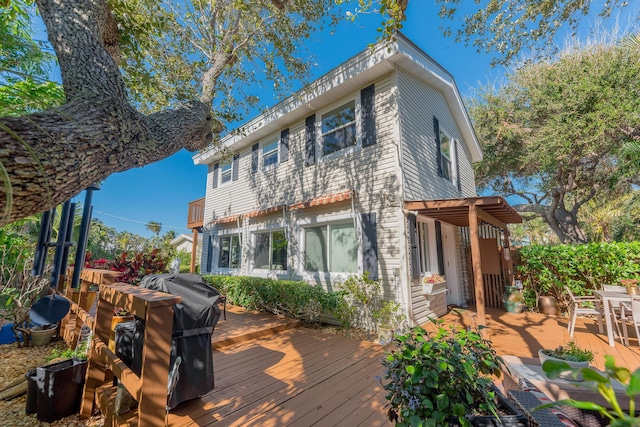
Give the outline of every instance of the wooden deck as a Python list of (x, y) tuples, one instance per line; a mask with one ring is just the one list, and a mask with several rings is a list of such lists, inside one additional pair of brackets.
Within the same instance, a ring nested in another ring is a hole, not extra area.
[[(336, 426), (372, 426), (391, 425), (386, 419), (385, 394), (375, 377), (383, 375), (380, 361), (385, 349), (379, 345), (300, 327), (298, 323), (264, 314), (245, 312), (234, 307), (229, 307), (226, 321), (221, 319), (213, 333), (215, 390), (202, 398), (182, 404), (169, 413), (168, 422), (170, 426)], [(487, 309), (487, 332), (499, 354), (533, 357), (541, 347), (554, 347), (568, 342), (567, 319), (551, 317), (534, 313), (510, 314), (498, 309)], [(640, 367), (640, 352), (634, 335), (629, 349), (616, 342), (616, 347), (610, 347), (605, 336), (597, 333), (597, 325), (594, 319), (579, 319), (574, 339), (580, 347), (588, 348), (596, 353), (595, 365), (601, 368), (604, 354), (612, 354), (618, 363), (633, 369)], [(445, 322), (456, 322), (465, 326), (473, 326), (475, 317), (472, 310), (456, 310), (444, 316)]]

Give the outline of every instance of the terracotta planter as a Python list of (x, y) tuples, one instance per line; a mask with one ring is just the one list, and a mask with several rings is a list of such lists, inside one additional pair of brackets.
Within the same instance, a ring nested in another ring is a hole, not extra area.
[[(543, 353), (544, 349), (540, 349), (538, 353), (539, 358), (541, 366), (546, 360), (552, 360), (567, 363), (570, 367), (575, 368), (589, 368), (589, 362), (578, 362), (561, 359)], [(579, 372), (575, 378), (572, 371), (568, 370), (560, 374), (558, 377), (570, 381), (583, 381), (583, 376)]]
[(558, 302), (556, 298), (552, 296), (539, 296), (538, 301), (538, 308), (541, 314), (553, 315), (555, 316), (560, 315), (560, 308)]
[(29, 334), (31, 339), (31, 344), (34, 346), (43, 346), (49, 344), (51, 340), (57, 329), (57, 325), (50, 325), (49, 329), (31, 329)]

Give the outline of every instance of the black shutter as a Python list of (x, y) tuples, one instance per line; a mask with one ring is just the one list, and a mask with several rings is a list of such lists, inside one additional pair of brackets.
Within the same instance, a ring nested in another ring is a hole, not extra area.
[(233, 155), (232, 172), (232, 180), (234, 181), (238, 179), (239, 173), (239, 154), (235, 154)]
[(305, 162), (305, 166), (307, 166), (315, 164), (315, 149), (316, 137), (315, 114), (306, 118), (305, 123), (305, 130), (306, 138), (305, 145), (306, 153)]
[(219, 167), (219, 163), (215, 163), (213, 167), (213, 172), (212, 176), (213, 188), (217, 188), (218, 184)]
[(257, 143), (252, 146), (252, 155), (251, 168), (251, 172), (253, 173), (257, 172), (258, 168), (259, 154), (259, 144)]
[(442, 160), (440, 137), (439, 124), (438, 120), (434, 115), (433, 120), (434, 132), (435, 136), (436, 152), (437, 172), (438, 176), (443, 177)]
[(415, 215), (410, 214), (407, 218), (408, 231), (409, 237), (410, 263), (411, 263), (410, 267), (411, 279), (419, 279), (420, 275), (419, 257), (418, 248), (416, 217)]
[(444, 267), (443, 248), (442, 235), (441, 224), (439, 221), (435, 221), (435, 230), (436, 238), (437, 254), (438, 270), (438, 274), (444, 275)]
[(461, 184), (460, 169), (459, 164), (460, 164), (459, 160), (458, 151), (458, 142), (455, 138), (454, 141), (454, 153), (456, 164), (456, 173), (457, 187), (458, 191), (462, 190)]
[(362, 146), (364, 147), (372, 145), (376, 143), (375, 111), (374, 105), (375, 103), (375, 95), (374, 84), (361, 90), (361, 108), (362, 130)]
[(205, 232), (203, 237), (207, 238), (207, 242), (204, 248), (203, 252), (203, 256), (206, 260), (205, 266), (206, 270), (205, 271), (210, 273), (212, 270), (212, 266), (213, 244), (213, 236), (209, 232)]
[(379, 277), (378, 272), (378, 253), (377, 242), (376, 219), (376, 212), (365, 214), (364, 212), (361, 216), (362, 222), (362, 237), (363, 271), (369, 271), (369, 278), (377, 281)]
[(281, 131), (280, 142), (280, 162), (283, 162), (288, 160), (289, 156), (289, 130), (288, 128), (286, 129)]

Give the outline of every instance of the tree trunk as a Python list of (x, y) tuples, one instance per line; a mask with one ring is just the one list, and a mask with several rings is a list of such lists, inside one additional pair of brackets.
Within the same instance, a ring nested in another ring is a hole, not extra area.
[(146, 116), (139, 113), (129, 104), (124, 83), (116, 63), (103, 46), (103, 32), (108, 12), (104, 0), (38, 0), (37, 4), (59, 62), (67, 102), (60, 108), (20, 117), (0, 117), (0, 226), (32, 214), (44, 211), (74, 196), (91, 184), (103, 180), (111, 174), (152, 163), (172, 155), (183, 147), (193, 151), (205, 146), (211, 141), (213, 121), (210, 104), (194, 101), (174, 110), (167, 110)]

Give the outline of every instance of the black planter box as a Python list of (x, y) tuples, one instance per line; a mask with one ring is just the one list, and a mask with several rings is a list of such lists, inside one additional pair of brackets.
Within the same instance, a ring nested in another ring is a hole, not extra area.
[(27, 373), (27, 390), (26, 413), (37, 413), (37, 420), (44, 422), (52, 422), (78, 412), (80, 407), (87, 366), (87, 360), (68, 359), (57, 363), (37, 368)]
[[(512, 414), (513, 415), (500, 415), (499, 420), (492, 416), (475, 416), (470, 419), (472, 426), (477, 427), (528, 427), (528, 420), (507, 397), (494, 386), (493, 385), (492, 390), (495, 394), (498, 402), (498, 407), (504, 412)], [(460, 424), (457, 418), (453, 417), (449, 417), (447, 420), (449, 427), (460, 427)]]

